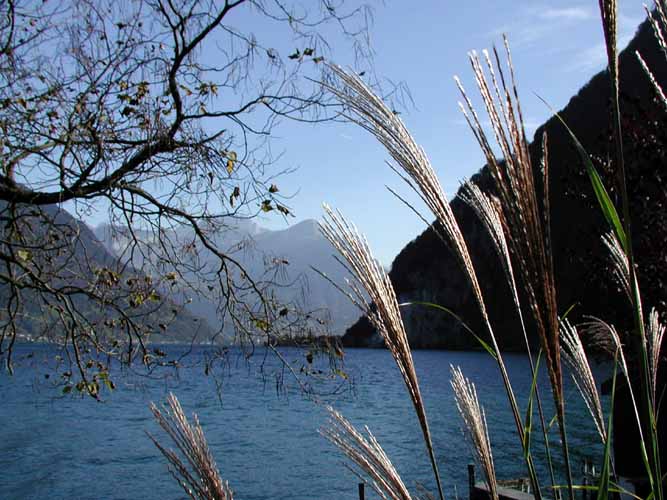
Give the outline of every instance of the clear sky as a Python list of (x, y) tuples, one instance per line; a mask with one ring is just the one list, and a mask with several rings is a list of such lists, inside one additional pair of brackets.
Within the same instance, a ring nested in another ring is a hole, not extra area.
[[(474, 90), (466, 53), (502, 44), (502, 32), (509, 36), (529, 137), (549, 116), (549, 110), (535, 97), (536, 92), (558, 109), (564, 107), (571, 96), (604, 66), (605, 55), (597, 0), (507, 0), (425, 1), (376, 3), (371, 33), (377, 73), (392, 80), (406, 82), (415, 104), (401, 115), (418, 142), (425, 148), (448, 196), (454, 194), (461, 180), (475, 173), (483, 164), (482, 156), (458, 109), (458, 94), (452, 77), (459, 74), (470, 93)], [(388, 266), (399, 251), (425, 228), (423, 222), (388, 191), (386, 185), (396, 188), (401, 194), (410, 195), (410, 190), (384, 163), (389, 157), (365, 132), (352, 125), (323, 125), (284, 124), (278, 131), (274, 147), (285, 152), (280, 163), (286, 168), (297, 167), (296, 172), (280, 179), (281, 191), (296, 194), (289, 203), (297, 217), (286, 222), (278, 216), (264, 217), (259, 223), (277, 230), (307, 218), (321, 218), (323, 201), (339, 209), (365, 233), (377, 257)], [(620, 46), (624, 48), (645, 16), (641, 0), (620, 0), (619, 15)]]

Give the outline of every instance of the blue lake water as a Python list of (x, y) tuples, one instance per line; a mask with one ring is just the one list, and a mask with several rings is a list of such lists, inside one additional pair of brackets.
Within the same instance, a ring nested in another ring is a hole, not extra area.
[[(330, 382), (312, 383), (321, 397), (306, 398), (274, 356), (258, 351), (248, 362), (232, 350), (218, 378), (204, 373), (204, 360), (212, 353), (208, 347), (196, 347), (179, 370), (165, 369), (149, 376), (141, 371), (116, 370), (113, 377), (118, 389), (103, 392), (103, 402), (62, 394), (53, 384), (54, 377), (44, 378), (55, 354), (50, 346), (23, 345), (16, 348), (17, 365), (15, 375), (0, 374), (0, 499), (183, 499), (183, 493), (168, 472), (166, 463), (145, 433), (163, 437), (149, 410), (149, 401), (162, 402), (171, 390), (178, 396), (187, 414), (197, 412), (223, 477), (229, 481), (238, 500), (293, 499), (356, 499), (358, 478), (345, 467), (343, 456), (317, 432), (327, 419), (321, 401), (329, 402), (361, 430), (365, 424), (372, 430), (412, 492), (417, 481), (434, 491), (434, 483), (417, 420), (399, 373), (388, 351), (357, 349), (346, 351), (344, 370), (350, 376), (335, 395), (325, 395), (336, 387)], [(487, 354), (443, 351), (415, 351), (414, 358), (428, 414), (441, 473), (448, 493), (467, 498), (467, 464), (471, 461), (449, 383), (449, 364), (459, 365), (475, 383), (486, 414), (499, 478), (526, 477), (514, 426), (496, 364)], [(601, 451), (594, 428), (573, 383), (566, 390), (570, 445), (577, 470), (584, 456), (600, 457)], [(507, 355), (508, 370), (523, 409), (531, 382), (525, 355)], [(306, 364), (302, 350), (282, 349), (283, 356), (297, 369)], [(559, 454), (556, 425), (549, 434), (555, 454)], [(546, 373), (540, 373), (540, 384), (548, 388)], [(539, 450), (534, 450), (538, 462), (542, 456)], [(548, 483), (546, 472), (542, 471), (543, 483)], [(179, 347), (166, 346), (170, 354)], [(374, 498), (367, 489), (367, 498)]]

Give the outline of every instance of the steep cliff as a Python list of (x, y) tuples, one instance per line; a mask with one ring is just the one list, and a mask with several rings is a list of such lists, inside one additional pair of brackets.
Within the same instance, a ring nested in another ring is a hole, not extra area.
[[(639, 50), (660, 83), (667, 83), (667, 65), (648, 24), (643, 22), (632, 41), (620, 56), (622, 101), (626, 159), (633, 225), (633, 236), (644, 302), (647, 307), (654, 306), (665, 312), (667, 298), (667, 211), (667, 185), (665, 181), (667, 162), (667, 114), (655, 100), (654, 92), (633, 53)], [(552, 215), (552, 236), (559, 308), (561, 313), (574, 305), (571, 315), (575, 320), (585, 315), (599, 316), (623, 327), (629, 318), (623, 298), (612, 279), (600, 237), (607, 230), (583, 166), (562, 124), (554, 116), (536, 130), (531, 149), (533, 165), (537, 165), (542, 134), (547, 133), (549, 141), (550, 181), (549, 186)], [(449, 251), (429, 227), (401, 251), (392, 264), (390, 276), (401, 301), (430, 301), (453, 309), (474, 331), (483, 332), (480, 316), (467, 282)], [(523, 344), (517, 317), (498, 261), (487, 235), (470, 209), (455, 197), (451, 205), (469, 248), (501, 346), (508, 350), (521, 349)], [(560, 114), (594, 158), (607, 186), (614, 186), (610, 129), (610, 86), (607, 71), (598, 74), (574, 96)], [(470, 349), (478, 347), (476, 342), (455, 319), (439, 311), (421, 306), (408, 306), (402, 311), (412, 346), (416, 348)], [(383, 344), (366, 319), (361, 317), (346, 333), (342, 342), (348, 346), (375, 346)], [(486, 191), (494, 189), (485, 166), (472, 180)], [(611, 197), (617, 196), (612, 187)]]

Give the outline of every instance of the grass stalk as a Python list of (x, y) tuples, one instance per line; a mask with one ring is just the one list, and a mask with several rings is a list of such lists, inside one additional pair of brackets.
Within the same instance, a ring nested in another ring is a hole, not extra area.
[(620, 189), (624, 229), (627, 236), (626, 254), (628, 259), (634, 325), (637, 333), (634, 340), (635, 348), (640, 357), (640, 384), (642, 417), (639, 425), (645, 427), (649, 435), (651, 452), (649, 456), (650, 467), (649, 478), (653, 475), (652, 490), (655, 500), (663, 500), (662, 478), (658, 446), (658, 436), (655, 421), (655, 413), (650, 392), (650, 372), (648, 355), (646, 347), (646, 336), (639, 283), (636, 270), (632, 239), (630, 210), (624, 159), (619, 91), (619, 63), (617, 47), (617, 0), (599, 0), (602, 21), (605, 38), (611, 86), (612, 107), (617, 181)]
[[(573, 369), (573, 377), (589, 409), (605, 449), (602, 480), (597, 490), (600, 498), (612, 491), (611, 424), (606, 429), (597, 388), (576, 329), (558, 317), (550, 224), (548, 142), (543, 135), (541, 169), (533, 169), (508, 42), (504, 39), (507, 67), (504, 71), (497, 49), (493, 49), (494, 63), (488, 52), (469, 54), (474, 77), (492, 128), (492, 141), (487, 135), (478, 114), (459, 79), (455, 78), (462, 97), (461, 110), (484, 154), (496, 188), (497, 200), (484, 194), (473, 184), (464, 185), (461, 197), (473, 208), (489, 233), (502, 264), (519, 317), (530, 362), (533, 384), (524, 425), (488, 313), (484, 297), (464, 237), (428, 158), (397, 116), (360, 78), (336, 66), (330, 66), (335, 79), (323, 85), (343, 104), (343, 116), (365, 129), (382, 144), (395, 162), (394, 170), (418, 194), (436, 218), (433, 229), (452, 251), (470, 284), (490, 340), (490, 350), (498, 364), (517, 429), (534, 494), (541, 499), (540, 483), (530, 450), (534, 394), (537, 401), (553, 490), (557, 493), (547, 429), (536, 384), (537, 376), (530, 350), (514, 269), (519, 271), (526, 298), (544, 352), (557, 417), (569, 497), (575, 499), (566, 422), (561, 350)], [(583, 160), (602, 211), (614, 232), (603, 239), (614, 261), (614, 274), (630, 298), (636, 334), (632, 342), (640, 359), (638, 387), (632, 385), (620, 340), (613, 327), (608, 326), (627, 381), (641, 437), (642, 456), (655, 500), (663, 500), (656, 419), (656, 372), (664, 330), (653, 311), (646, 327), (632, 243), (631, 222), (623, 149), (619, 94), (619, 78), (615, 0), (599, 0), (608, 58), (612, 98), (616, 178), (621, 196), (621, 217), (582, 145), (569, 130)], [(386, 274), (372, 257), (365, 240), (343, 219), (329, 210), (323, 232), (339, 251), (355, 277), (350, 298), (365, 311), (387, 343), (401, 371), (418, 416), (442, 499), (443, 495), (428, 425), (396, 296)], [(459, 370), (453, 372), (457, 403), (476, 448), (478, 459), (484, 468), (492, 494), (496, 476), (486, 466), (492, 463), (488, 434), (476, 394)], [(663, 30), (667, 32), (666, 1), (656, 0), (657, 17), (649, 16), (666, 56), (667, 52)], [(665, 105), (667, 99), (640, 55), (636, 56)], [(378, 309), (371, 309), (362, 289)], [(538, 171), (542, 171), (540, 199)], [(494, 147), (500, 150), (501, 158), (497, 159)]]
[(579, 336), (576, 327), (572, 326), (568, 320), (564, 319), (561, 324), (561, 333), (564, 357), (566, 361), (572, 369), (572, 377), (592, 417), (597, 429), (602, 442), (606, 444), (607, 438), (607, 431), (605, 427), (602, 407), (597, 389), (590, 365)]
[(630, 284), (630, 276), (628, 259), (622, 245), (614, 234), (615, 233), (611, 232), (603, 235), (602, 240), (609, 253), (612, 262), (614, 277), (623, 290), (630, 304), (632, 303), (632, 294)]
[[(363, 436), (353, 425), (338, 412), (331, 407), (327, 406), (329, 417), (328, 425), (320, 429), (319, 433), (336, 446), (364, 473), (370, 478), (372, 487), (381, 498), (395, 500), (412, 500), (410, 493), (387, 455), (369, 429), (366, 427), (367, 437)], [(361, 477), (358, 471), (352, 469), (352, 472)]]
[[(359, 233), (356, 227), (325, 205), (325, 219), (320, 225), (321, 232), (345, 261), (344, 265), (353, 276), (353, 281), (349, 283), (351, 290), (349, 297), (366, 315), (384, 339), (400, 371), (419, 421), (437, 485), (440, 498), (445, 499), (432, 441), (425, 405), (423, 401), (406, 332), (403, 323), (397, 298), (389, 277), (382, 266), (373, 256), (365, 237)], [(375, 308), (366, 300), (365, 291)]]
[[(509, 249), (505, 235), (506, 224), (503, 220), (501, 208), (499, 202), (495, 197), (483, 193), (477, 185), (469, 181), (464, 183), (460, 191), (459, 196), (476, 214), (490, 236), (494, 247), (502, 265), (506, 280), (510, 288), (514, 305), (517, 312), (527, 354), (532, 378), (536, 381), (537, 376), (520, 301)], [(556, 481), (546, 425), (538, 386), (537, 384), (535, 394), (549, 472), (551, 485), (555, 492)]]
[(176, 447), (176, 451), (167, 448), (149, 433), (149, 437), (170, 464), (170, 472), (191, 500), (233, 500), (233, 493), (228, 483), (222, 479), (214, 459), (210, 451), (196, 413), (193, 417), (194, 423), (189, 422), (176, 396), (170, 393), (167, 399), (167, 406), (163, 409), (158, 408), (155, 404), (151, 403), (150, 408), (156, 420), (172, 441)]
[(648, 354), (650, 393), (651, 395), (653, 408), (658, 408), (657, 393), (658, 393), (657, 378), (662, 344), (665, 334), (666, 326), (660, 322), (658, 312), (653, 308), (649, 315), (649, 319), (646, 331), (646, 347)]
[[(455, 78), (463, 99), (460, 107), (484, 154), (497, 190), (508, 234), (508, 240), (522, 276), (527, 298), (546, 357), (552, 392), (557, 414), (567, 472), (569, 494), (573, 496), (566, 431), (558, 330), (558, 321), (548, 216), (541, 212), (522, 117), (509, 46), (505, 38), (506, 58), (511, 79), (508, 84), (501, 66), (498, 51), (494, 50), (497, 74), (488, 54), (484, 52), (488, 79), (479, 56), (474, 51), (469, 55), (477, 86), (490, 121), (495, 142), (502, 153), (502, 161), (498, 160), (477, 113), (460, 80)], [(543, 206), (548, 209), (546, 140), (543, 144), (543, 160), (545, 167)]]
[(617, 348), (614, 358), (614, 365), (612, 381), (611, 398), (607, 429), (608, 431), (603, 438), (604, 448), (603, 464), (598, 485), (598, 500), (603, 500), (607, 498), (610, 490), (611, 464), (612, 463), (611, 456), (613, 422), (614, 406), (616, 390), (616, 383), (618, 363), (618, 353), (619, 349)]
[[(524, 433), (522, 419), (510, 380), (488, 314), (480, 286), (463, 236), (442, 188), (424, 151), (416, 142), (398, 116), (357, 76), (347, 72), (336, 66), (331, 66), (333, 73), (338, 77), (339, 85), (324, 84), (345, 108), (344, 116), (369, 132), (383, 145), (396, 163), (405, 173), (407, 177), (401, 176), (417, 192), (436, 218), (437, 222), (434, 226), (435, 231), (453, 252), (470, 284), (496, 355), (496, 359), (510, 404), (518, 435), (523, 443)], [(527, 467), (533, 489), (537, 498), (541, 498), (541, 492), (538, 478), (532, 458), (528, 456)]]
[[(646, 469), (649, 481), (652, 487), (654, 483), (653, 475), (653, 471), (651, 466), (647, 449), (644, 428), (641, 424), (640, 410), (637, 401), (634, 388), (630, 381), (630, 375), (629, 368), (621, 340), (614, 326), (594, 317), (591, 322), (585, 326), (594, 335), (601, 336), (608, 335), (611, 339), (616, 358), (620, 361), (620, 366), (626, 382), (630, 396), (632, 407), (637, 425), (640, 438), (639, 442), (642, 460)], [(595, 333), (602, 332), (602, 335)]]
[(455, 395), (456, 404), (465, 426), (469, 438), (472, 444), (475, 455), (484, 472), (486, 481), (493, 500), (498, 500), (497, 481), (484, 409), (480, 406), (475, 385), (463, 376), (461, 369), (450, 365), (450, 370), (452, 377), (450, 382)]

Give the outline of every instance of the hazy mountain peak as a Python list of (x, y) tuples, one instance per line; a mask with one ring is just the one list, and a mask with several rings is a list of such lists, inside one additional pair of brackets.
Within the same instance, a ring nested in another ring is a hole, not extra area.
[(303, 237), (320, 237), (318, 222), (314, 219), (306, 219), (285, 229), (292, 235)]
[[(305, 311), (318, 311), (321, 316), (324, 309), (329, 311), (331, 333), (340, 334), (356, 318), (356, 309), (343, 295), (311, 268), (316, 268), (338, 283), (344, 283), (344, 270), (332, 256), (334, 251), (326, 239), (321, 235), (317, 220), (306, 219), (282, 229), (270, 230), (263, 227), (255, 220), (241, 219), (228, 222), (219, 232), (211, 235), (213, 243), (225, 250), (245, 240), (250, 242), (251, 251), (236, 252), (234, 256), (250, 276), (261, 277), (266, 271), (266, 259), (279, 259), (285, 263), (284, 273), (277, 276), (275, 294), (283, 302), (293, 304)], [(127, 228), (102, 223), (95, 230), (98, 237), (112, 253), (121, 258), (129, 258), (123, 253), (129, 243)], [(210, 324), (217, 324), (217, 303), (205, 298), (195, 298), (189, 306), (190, 311), (207, 319)], [(207, 249), (199, 247), (199, 259), (212, 266), (216, 258)], [(135, 234), (143, 244), (150, 244), (156, 235), (134, 230)], [(136, 267), (142, 267), (142, 262), (133, 262)], [(175, 232), (172, 236), (178, 240)]]

